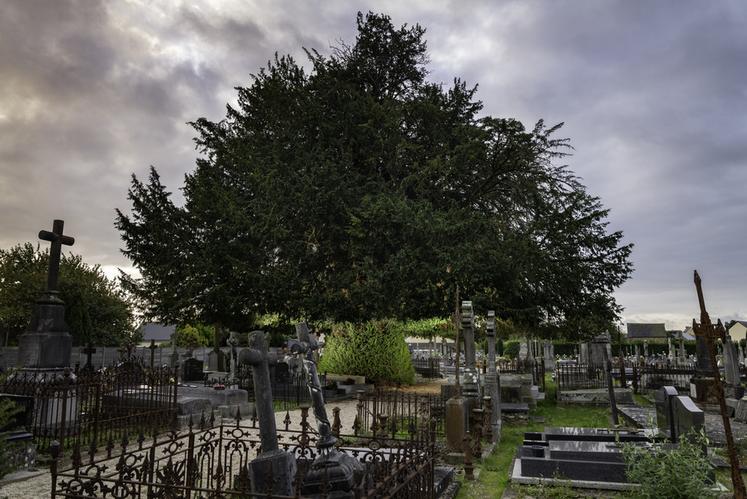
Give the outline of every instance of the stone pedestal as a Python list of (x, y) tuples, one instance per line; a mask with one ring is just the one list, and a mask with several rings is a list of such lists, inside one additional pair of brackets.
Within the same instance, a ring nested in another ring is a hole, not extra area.
[(711, 377), (699, 374), (696, 374), (690, 381), (690, 397), (698, 403), (701, 404), (713, 405), (718, 404), (718, 400), (715, 379)]
[(468, 405), (463, 397), (454, 397), (447, 400), (445, 411), (445, 430), (447, 447), (450, 452), (455, 453), (463, 453), (463, 443), (468, 422), (467, 417), (467, 409)]
[(603, 366), (607, 359), (611, 358), (611, 351), (610, 334), (605, 332), (595, 337), (591, 342), (590, 361), (591, 365), (598, 365)]
[(297, 469), (295, 458), (290, 454), (279, 449), (263, 452), (249, 464), (251, 487), (252, 493), (263, 494), (269, 494), (289, 496), (293, 496), (295, 491), (293, 486), (295, 482)]
[(27, 331), (19, 339), (19, 360), (21, 365), (26, 368), (45, 369), (58, 369), (70, 366), (72, 340), (64, 320), (65, 312), (64, 303), (53, 293), (47, 292), (36, 303), (31, 322)]
[(500, 396), (500, 378), (497, 373), (488, 373), (485, 377), (485, 395), (490, 397), (491, 411), (491, 421), (493, 442), (500, 442), (501, 425), (502, 427)]

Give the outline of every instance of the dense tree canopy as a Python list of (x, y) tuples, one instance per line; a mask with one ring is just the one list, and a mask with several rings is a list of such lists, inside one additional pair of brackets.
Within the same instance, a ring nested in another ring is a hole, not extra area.
[[(116, 283), (105, 276), (98, 265), (90, 266), (83, 262), (80, 256), (63, 252), (60, 263), (59, 293), (66, 306), (66, 320), (75, 344), (84, 344), (90, 341), (97, 345), (116, 346), (131, 338), (134, 332), (131, 306)], [(4, 250), (0, 249), (0, 335), (3, 342), (7, 339), (9, 344), (16, 344), (19, 337), (29, 325), (35, 301), (46, 287), (49, 251), (35, 248), (30, 242)]]
[(290, 57), (277, 56), (254, 76), (250, 86), (238, 88), (238, 102), (219, 123), (202, 118), (194, 122), (201, 157), (184, 181), (185, 206), (175, 207), (154, 168), (147, 184), (133, 177), (130, 215), (118, 211), (117, 224), (125, 243), (124, 252), (142, 272), (142, 280), (126, 280), (153, 316), (174, 322), (196, 319), (204, 322), (245, 325), (258, 312), (314, 319), (355, 320), (390, 317), (419, 318), (448, 315), (453, 308), (455, 289), (483, 308), (494, 308), (500, 316), (548, 333), (592, 334), (614, 320), (620, 310), (611, 293), (630, 276), (630, 245), (623, 245), (621, 232), (607, 232), (607, 211), (564, 166), (555, 165), (570, 149), (569, 140), (554, 137), (560, 126), (546, 127), (542, 120), (529, 130), (516, 120), (484, 116), (474, 88), (457, 79), (448, 86), (427, 81), (425, 30), (417, 25), (396, 28), (386, 15), (358, 15), (356, 43), (335, 48), (330, 56), (307, 50), (311, 68), (307, 71)]

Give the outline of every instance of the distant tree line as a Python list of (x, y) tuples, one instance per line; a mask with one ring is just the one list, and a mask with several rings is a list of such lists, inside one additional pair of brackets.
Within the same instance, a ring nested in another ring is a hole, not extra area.
[[(75, 345), (81, 345), (89, 342), (104, 346), (116, 346), (135, 338), (132, 306), (117, 282), (106, 277), (99, 266), (86, 264), (79, 255), (63, 252), (60, 263), (59, 294), (66, 306), (65, 318)], [(46, 288), (49, 252), (29, 243), (0, 250), (0, 341), (2, 345), (17, 345), (18, 337), (28, 329), (35, 301)]]

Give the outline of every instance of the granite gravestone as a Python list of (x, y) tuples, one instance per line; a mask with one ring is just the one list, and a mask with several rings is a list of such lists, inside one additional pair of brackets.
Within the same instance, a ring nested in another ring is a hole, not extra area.
[(740, 398), (744, 395), (744, 391), (741, 386), (740, 381), (740, 374), (738, 357), (735, 345), (728, 334), (725, 337), (723, 345), (724, 357), (724, 370), (725, 384), (724, 388), (726, 397), (735, 398)]
[(182, 381), (187, 382), (192, 382), (203, 381), (204, 379), (203, 362), (197, 359), (191, 357), (184, 360), (182, 364)]
[(677, 396), (672, 399), (674, 426), (676, 434), (676, 439), (678, 440), (689, 435), (691, 431), (698, 432), (704, 428), (705, 422), (705, 416), (703, 410), (698, 407), (689, 396)]
[[(717, 401), (715, 380), (713, 376), (713, 369), (706, 339), (704, 336), (696, 334), (696, 371), (690, 382), (690, 396), (696, 401), (700, 403), (716, 403)], [(693, 331), (697, 330), (694, 324)]]
[(63, 234), (64, 220), (54, 220), (52, 232), (41, 230), (38, 235), (39, 239), (51, 242), (49, 257), (49, 264), (46, 290), (40, 296), (35, 305), (31, 321), (28, 330), (19, 337), (19, 357), (21, 365), (27, 369), (48, 370), (59, 370), (70, 366), (72, 339), (64, 319), (65, 315), (65, 307), (63, 301), (59, 298), (58, 283), (62, 245), (70, 246), (74, 244), (74, 238)]
[(664, 386), (655, 391), (655, 400), (657, 423), (660, 432), (665, 435), (673, 441), (676, 441), (677, 436), (673, 411), (673, 399), (679, 395), (675, 387), (671, 386)]
[(545, 340), (543, 343), (543, 356), (545, 368), (545, 372), (554, 372), (555, 368), (555, 363), (554, 346), (551, 341)]
[(245, 349), (247, 363), (252, 366), (255, 397), (255, 405), (260, 428), (261, 452), (249, 465), (252, 493), (294, 496), (294, 484), (297, 470), (295, 458), (290, 454), (279, 449), (278, 442), (268, 363), (268, 347), (265, 335), (262, 331), (255, 331), (249, 334), (249, 348)]
[(597, 366), (604, 366), (608, 358), (611, 358), (611, 342), (609, 333), (605, 332), (592, 339), (590, 353), (590, 364)]

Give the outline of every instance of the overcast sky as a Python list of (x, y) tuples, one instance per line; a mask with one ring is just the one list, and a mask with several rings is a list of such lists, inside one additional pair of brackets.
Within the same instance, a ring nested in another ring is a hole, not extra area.
[(218, 121), (235, 97), (234, 86), (249, 84), (251, 75), (277, 52), (304, 60), (302, 46), (328, 52), (330, 45), (354, 39), (357, 10), (389, 13), (396, 24), (419, 23), (427, 29), (431, 80), (449, 82), (456, 76), (477, 84), (487, 115), (518, 118), (529, 126), (542, 117), (549, 123), (566, 122), (562, 135), (570, 137), (576, 153), (567, 162), (611, 211), (611, 230), (624, 230), (626, 241), (634, 243), (634, 277), (616, 293), (628, 321), (666, 321), (669, 328), (682, 328), (698, 313), (691, 270), (701, 271), (711, 316), (747, 319), (747, 2), (620, 1), (464, 2), (235, 1), (225, 2), (6, 0), (0, 2), (0, 248), (36, 239), (37, 230), (51, 227), (52, 218), (64, 218), (67, 231), (77, 239), (73, 250), (110, 271), (130, 264), (119, 252), (120, 238), (113, 226), (115, 208), (128, 209), (126, 194), (131, 174), (146, 175), (149, 164), (157, 167), (169, 189), (178, 191), (185, 173), (194, 168), (193, 132), (186, 122), (203, 116)]

